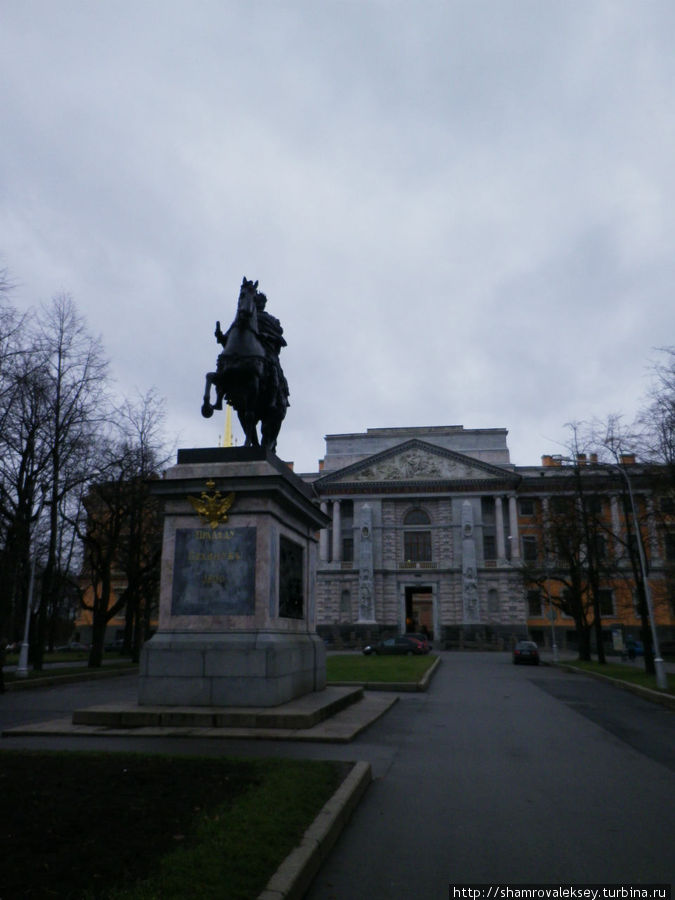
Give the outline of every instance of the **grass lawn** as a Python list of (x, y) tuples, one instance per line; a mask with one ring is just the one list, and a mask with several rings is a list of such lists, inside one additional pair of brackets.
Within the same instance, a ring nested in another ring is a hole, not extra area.
[(0, 873), (0, 897), (138, 900), (197, 897), (201, 900), (256, 897), (346, 775), (349, 765), (340, 763), (268, 759), (255, 760), (79, 752), (61, 753), (3, 751), (0, 757), (0, 844), (6, 848)]
[[(581, 670), (600, 674), (642, 686), (654, 690), (658, 690), (655, 677), (646, 673), (641, 662), (636, 665), (625, 663), (609, 663), (602, 665), (596, 661), (587, 661), (575, 660), (564, 663)], [(668, 693), (675, 693), (675, 675), (668, 673), (667, 677), (668, 681)]]
[(391, 655), (392, 656), (365, 655), (357, 653), (327, 655), (327, 682), (416, 682), (420, 680), (437, 658), (435, 654), (415, 656)]

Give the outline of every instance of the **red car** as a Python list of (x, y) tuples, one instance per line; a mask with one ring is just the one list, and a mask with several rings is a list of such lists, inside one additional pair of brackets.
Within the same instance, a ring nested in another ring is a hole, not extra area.
[(425, 648), (425, 652), (429, 652), (431, 645), (428, 636), (422, 633), (417, 633), (407, 632), (406, 635), (407, 637), (411, 637), (419, 641)]
[(426, 648), (419, 639), (409, 634), (404, 634), (365, 647), (362, 652), (366, 655), (375, 654), (375, 655), (396, 654), (406, 655), (421, 654), (427, 653), (429, 649), (427, 644)]

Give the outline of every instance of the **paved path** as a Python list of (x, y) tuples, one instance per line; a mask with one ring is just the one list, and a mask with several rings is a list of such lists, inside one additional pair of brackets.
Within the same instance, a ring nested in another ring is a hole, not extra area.
[(506, 655), (449, 653), (428, 694), (400, 701), (382, 722), (373, 727), (355, 750), (364, 756), (375, 746), (392, 750), (387, 759), (380, 755), (379, 778), (374, 782), (308, 895), (311, 900), (349, 900), (353, 898), (448, 898), (448, 883), (469, 882), (672, 882), (675, 872), (675, 713), (595, 680), (545, 667), (513, 667)]
[[(271, 756), (365, 760), (372, 764), (374, 781), (310, 891), (309, 900), (447, 899), (449, 883), (483, 882), (612, 883), (673, 881), (675, 820), (675, 713), (599, 681), (547, 667), (514, 667), (507, 654), (447, 652), (428, 693), (402, 695), (391, 711), (351, 744), (343, 746), (232, 740), (109, 738), (4, 738), (0, 747), (61, 747), (199, 753), (206, 755)], [(53, 717), (74, 708), (135, 696), (135, 677), (4, 695), (0, 700), (1, 726)]]

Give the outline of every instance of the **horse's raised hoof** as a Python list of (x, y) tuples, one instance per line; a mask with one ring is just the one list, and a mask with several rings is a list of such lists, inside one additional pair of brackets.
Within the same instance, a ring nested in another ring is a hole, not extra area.
[(203, 417), (207, 418), (211, 418), (213, 415), (213, 408), (210, 403), (206, 402), (201, 406), (201, 413)]

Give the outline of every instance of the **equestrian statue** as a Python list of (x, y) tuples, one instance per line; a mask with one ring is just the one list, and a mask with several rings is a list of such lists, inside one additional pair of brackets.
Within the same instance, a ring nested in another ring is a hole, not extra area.
[[(220, 322), (216, 323), (215, 338), (223, 348), (218, 357), (215, 372), (207, 373), (201, 413), (209, 419), (214, 411), (223, 409), (223, 398), (235, 409), (245, 435), (245, 446), (262, 446), (272, 451), (276, 449), (277, 438), (289, 404), (288, 385), (280, 364), (279, 356), (281, 348), (287, 345), (280, 322), (264, 310), (268, 298), (258, 290), (258, 281), (253, 282), (244, 277), (240, 290), (236, 316), (230, 328), (223, 334)], [(215, 388), (215, 403), (211, 403), (211, 386)], [(261, 438), (259, 442), (257, 431), (257, 423), (261, 422)]]

